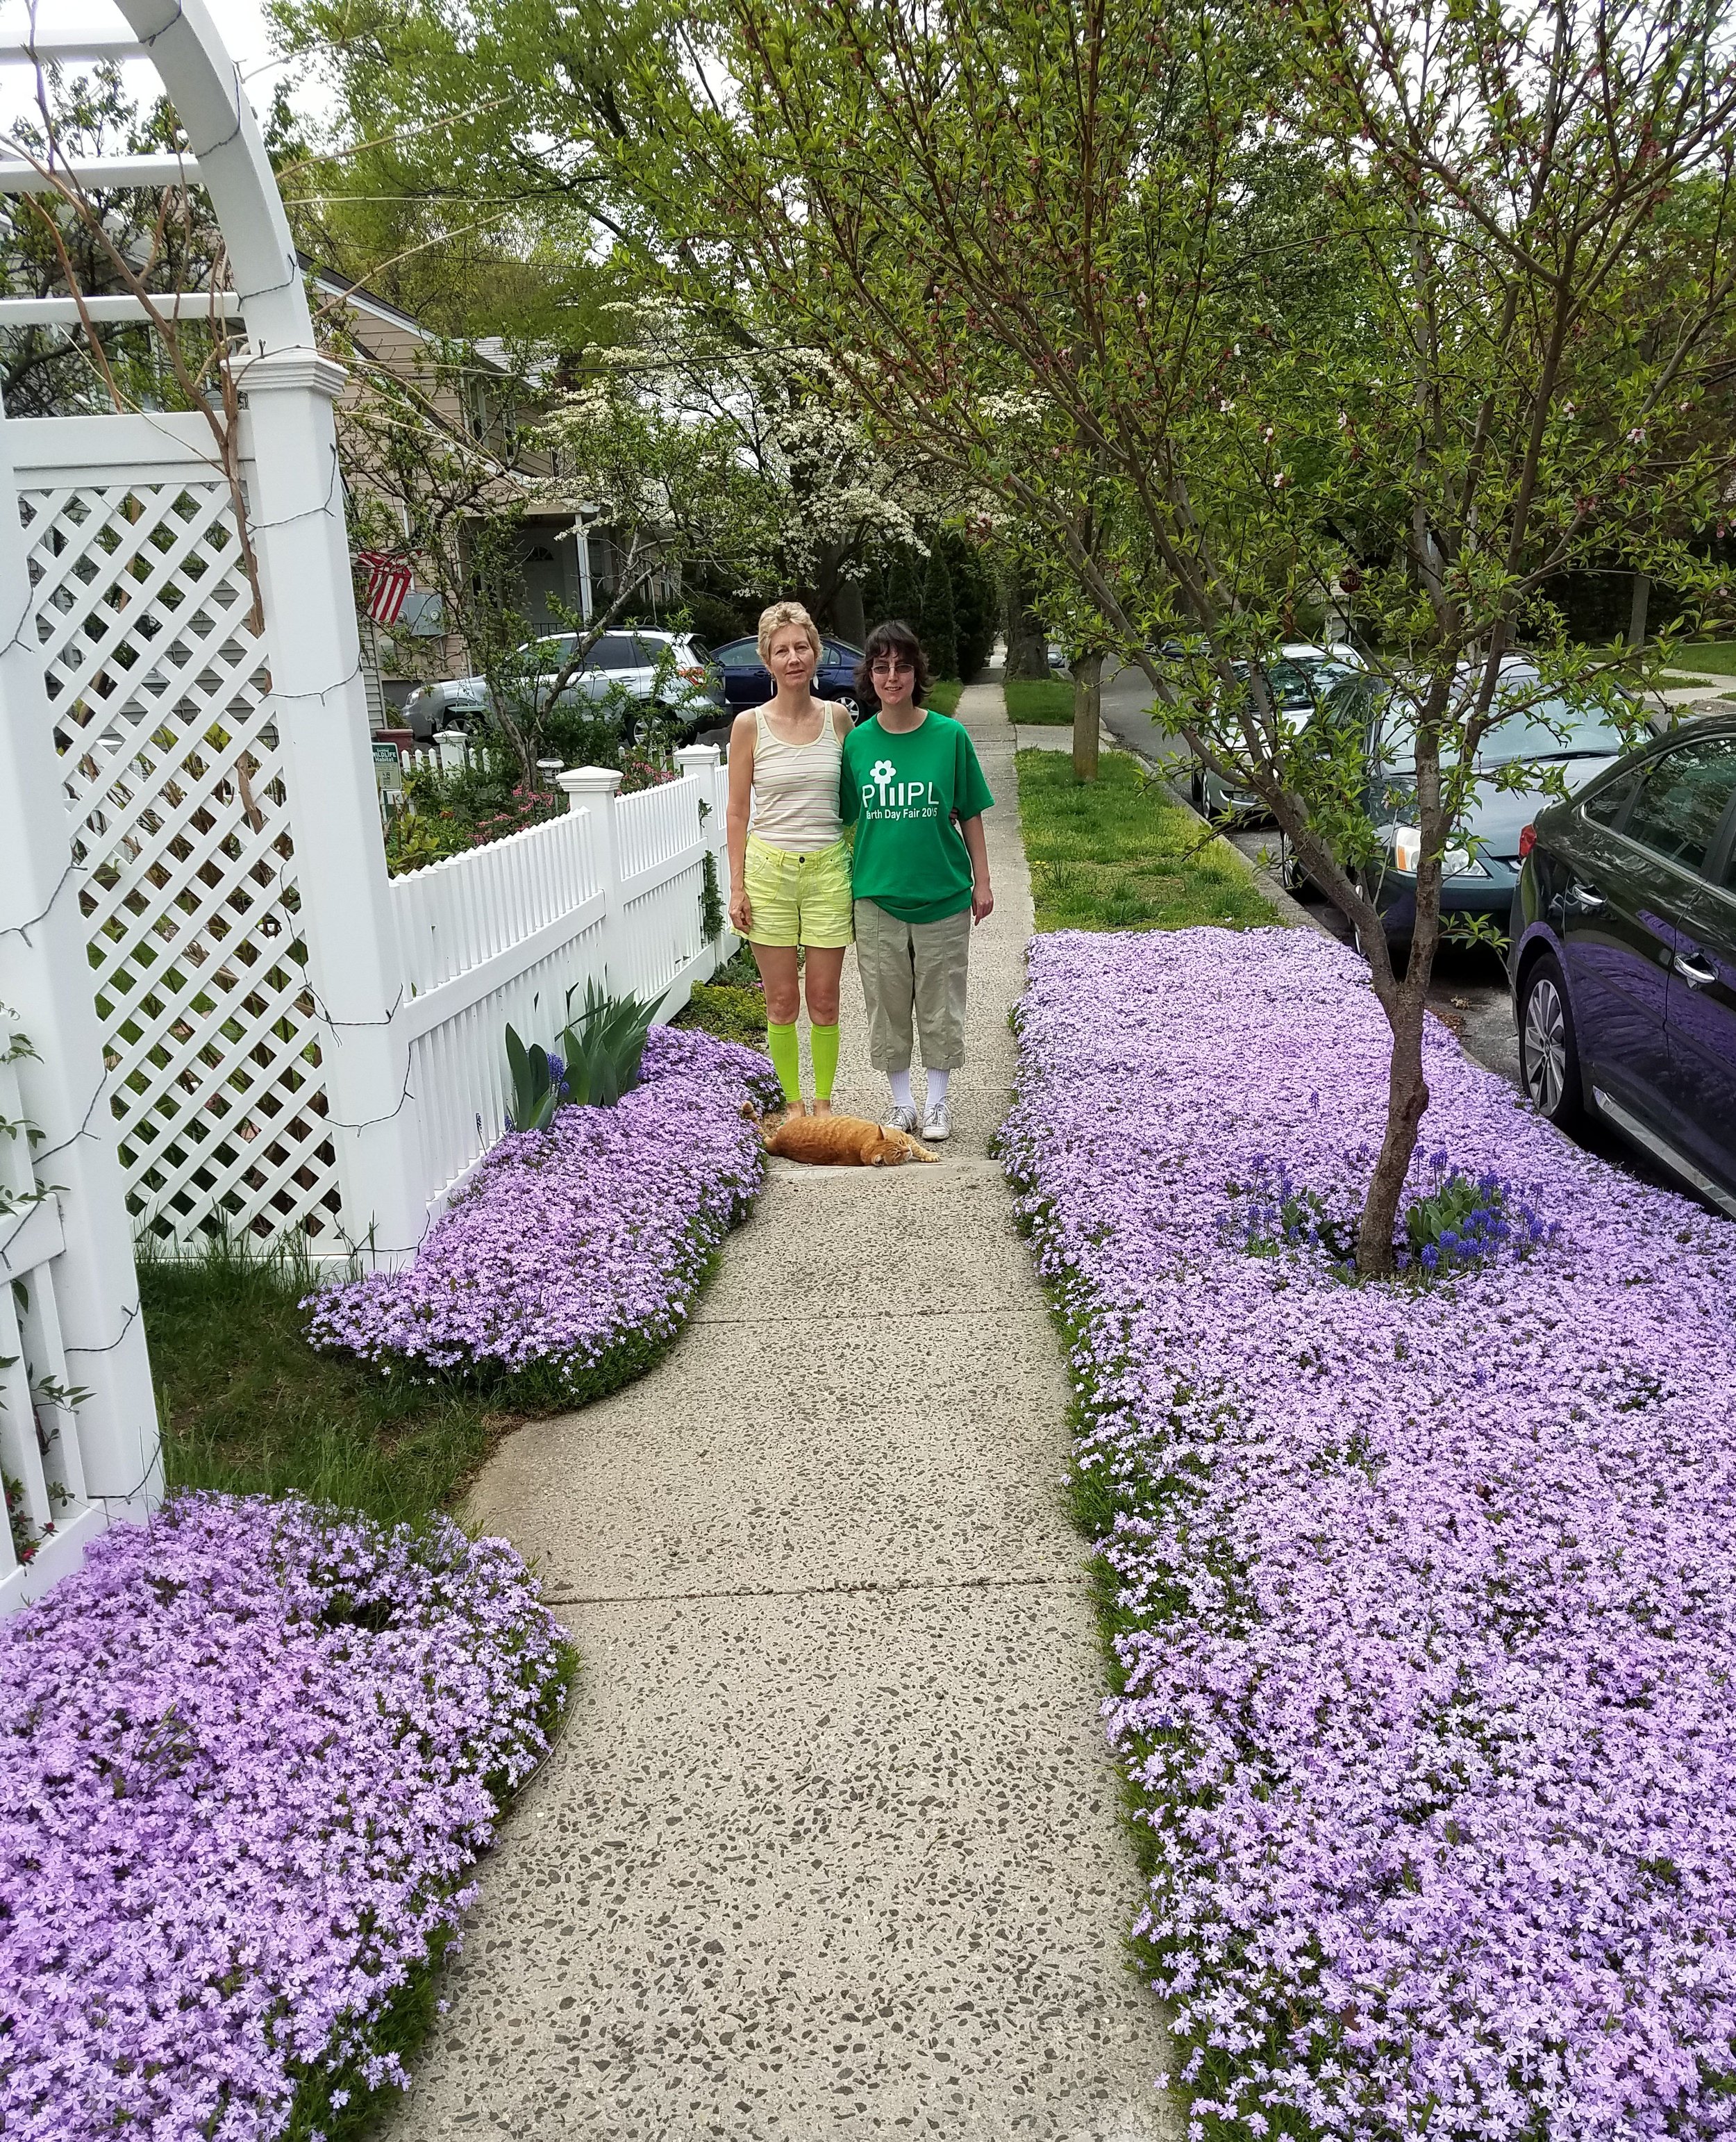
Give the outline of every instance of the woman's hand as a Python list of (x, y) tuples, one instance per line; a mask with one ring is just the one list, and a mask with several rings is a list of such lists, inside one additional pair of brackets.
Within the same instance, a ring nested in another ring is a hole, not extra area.
[(752, 913), (750, 900), (744, 889), (734, 892), (730, 900), (728, 911), (731, 925), (737, 935), (746, 940), (751, 932)]
[(982, 923), (992, 914), (994, 906), (994, 898), (991, 886), (986, 878), (973, 885), (971, 907), (974, 925)]

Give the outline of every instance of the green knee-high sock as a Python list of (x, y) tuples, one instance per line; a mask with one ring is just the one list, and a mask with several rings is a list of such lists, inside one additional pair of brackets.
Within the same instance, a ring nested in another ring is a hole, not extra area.
[(781, 1025), (767, 1023), (767, 1049), (787, 1103), (794, 1108), (801, 1100), (800, 1070), (796, 1024), (793, 1023)]
[(835, 1022), (830, 1024), (813, 1024), (811, 1029), (812, 1060), (816, 1100), (830, 1100), (832, 1093), (839, 1055), (839, 1025)]

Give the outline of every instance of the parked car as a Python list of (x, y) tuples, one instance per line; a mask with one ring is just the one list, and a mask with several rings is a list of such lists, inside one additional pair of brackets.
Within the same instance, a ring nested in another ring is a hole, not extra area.
[[(698, 638), (637, 626), (601, 634), (558, 697), (557, 703), (569, 708), (604, 700), (618, 688), (630, 703), (623, 729), (629, 741), (637, 728), (636, 708), (658, 705), (677, 730), (688, 734), (717, 721), (724, 694), (713, 666), (717, 659)], [(473, 726), (486, 719), (491, 703), (486, 679), (471, 676), (421, 687), (407, 703), (404, 718), (418, 741), (427, 741), (443, 728)], [(515, 652), (526, 664), (526, 674), (547, 683), (560, 674), (575, 644), (577, 634), (560, 633), (525, 644)]]
[[(746, 637), (718, 649), (711, 658), (722, 673), (723, 696), (731, 715), (762, 705), (773, 696), (774, 681), (761, 663), (756, 639)], [(856, 685), (856, 670), (864, 650), (829, 635), (822, 635), (822, 659), (811, 686), (817, 696), (845, 705), (855, 720), (873, 708), (863, 706)]]
[[(1503, 665), (1499, 689), (1512, 709), (1493, 723), (1478, 747), (1476, 782), (1454, 846), (1444, 857), (1440, 897), (1443, 916), (1488, 916), (1504, 925), (1511, 911), (1520, 869), (1521, 828), (1540, 809), (1547, 769), (1557, 768), (1568, 791), (1574, 793), (1605, 770), (1626, 747), (1627, 736), (1601, 702), (1572, 702), (1546, 691), (1536, 669), (1516, 659)], [(1388, 938), (1402, 943), (1413, 928), (1421, 833), (1414, 818), (1414, 703), (1369, 678), (1336, 688), (1321, 718), (1356, 720), (1363, 729), (1366, 767), (1364, 805), (1384, 853), (1381, 863), (1364, 873), (1364, 889), (1381, 914)], [(1521, 762), (1538, 768), (1539, 780), (1517, 788), (1502, 787), (1502, 769)]]
[[(1361, 659), (1347, 645), (1328, 649), (1305, 643), (1285, 644), (1264, 666), (1280, 713), (1298, 732), (1308, 724), (1326, 694), (1343, 681), (1361, 674)], [(1195, 763), (1191, 777), (1191, 794), (1195, 808), (1206, 817), (1220, 817), (1227, 813), (1240, 822), (1250, 822), (1265, 817), (1265, 804), (1251, 791), (1232, 787), (1214, 771)], [(1240, 662), (1233, 665), (1239, 677), (1246, 679), (1251, 665)], [(1166, 644), (1163, 653), (1175, 647), (1178, 659), (1186, 651), (1177, 641)]]
[(1523, 857), (1513, 911), (1509, 967), (1525, 1091), (1541, 1113), (1566, 1128), (1587, 1113), (1602, 1118), (1736, 1217), (1736, 719), (1720, 718), (1674, 730), (1605, 770), (1572, 799), (1542, 812), (1521, 832)]

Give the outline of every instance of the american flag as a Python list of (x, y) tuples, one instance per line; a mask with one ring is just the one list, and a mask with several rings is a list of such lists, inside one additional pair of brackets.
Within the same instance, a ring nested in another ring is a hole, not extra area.
[(367, 550), (357, 554), (356, 565), (368, 574), (366, 605), (369, 616), (378, 624), (389, 626), (397, 621), (412, 585), (412, 575), (409, 562), (386, 553)]

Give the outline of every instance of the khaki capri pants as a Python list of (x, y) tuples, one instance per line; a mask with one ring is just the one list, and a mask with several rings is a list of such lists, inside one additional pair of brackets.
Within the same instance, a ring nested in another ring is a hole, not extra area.
[(950, 1071), (962, 1065), (971, 912), (968, 905), (954, 915), (931, 923), (906, 923), (868, 899), (855, 901), (856, 957), (866, 1006), (870, 1064), (881, 1073), (909, 1069), (912, 1061), (913, 1031), (920, 1042), (922, 1062), (926, 1069)]

